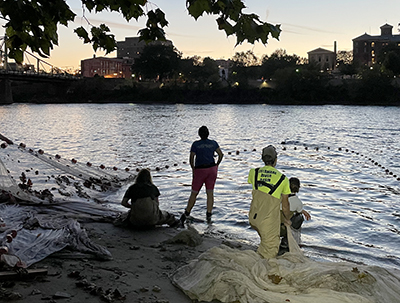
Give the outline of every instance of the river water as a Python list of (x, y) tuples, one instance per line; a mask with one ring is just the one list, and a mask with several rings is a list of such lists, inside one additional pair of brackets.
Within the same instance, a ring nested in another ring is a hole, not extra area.
[[(66, 158), (74, 158), (81, 162), (120, 168), (151, 168), (154, 182), (159, 188), (161, 208), (180, 215), (186, 205), (190, 193), (191, 171), (188, 162), (190, 146), (194, 140), (198, 140), (197, 131), (200, 126), (207, 125), (210, 131), (210, 138), (217, 141), (225, 155), (219, 169), (219, 175), (215, 190), (215, 206), (212, 224), (195, 223), (196, 228), (205, 233), (243, 240), (257, 245), (259, 240), (256, 232), (249, 227), (247, 216), (251, 199), (251, 186), (247, 184), (247, 175), (250, 168), (263, 165), (260, 156), (263, 146), (274, 144), (279, 152), (277, 168), (290, 177), (297, 177), (303, 182), (299, 195), (313, 219), (303, 224), (302, 233), (303, 252), (315, 260), (339, 261), (344, 260), (363, 264), (400, 268), (400, 107), (314, 106), (226, 105), (181, 105), (97, 104), (58, 104), (54, 105), (14, 104), (0, 107), (0, 133), (19, 143), (24, 142), (29, 148), (45, 150), (49, 154), (59, 154)], [(191, 215), (205, 220), (205, 193), (203, 188)], [(110, 206), (118, 208), (125, 189), (110, 197)]]

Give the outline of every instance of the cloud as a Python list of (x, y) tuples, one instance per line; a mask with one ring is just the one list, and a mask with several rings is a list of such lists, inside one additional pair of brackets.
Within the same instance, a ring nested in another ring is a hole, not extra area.
[[(91, 17), (86, 19), (90, 22), (90, 24), (97, 26), (101, 24), (105, 24), (111, 28), (127, 29), (134, 30), (138, 30), (142, 28), (141, 26), (133, 25), (126, 22), (124, 23), (120, 23), (114, 22), (107, 20), (92, 18)], [(87, 23), (87, 21), (82, 17), (75, 17), (74, 23), (75, 22), (76, 23), (80, 22)]]
[(198, 36), (191, 35), (177, 34), (179, 33), (170, 32), (166, 31), (166, 35), (167, 37), (169, 36), (182, 37), (187, 38), (191, 38), (198, 39)]
[[(295, 24), (285, 23), (281, 23), (281, 28), (283, 32), (284, 32), (303, 35), (306, 34), (305, 32), (297, 30), (300, 29), (308, 31), (321, 33), (332, 34), (339, 34), (336, 32), (334, 32), (322, 29), (319, 27), (308, 27)], [(287, 25), (288, 29), (286, 27)]]
[(215, 50), (201, 50), (203, 51), (195, 50), (183, 50), (183, 54), (184, 53), (187, 55), (198, 55), (211, 54), (215, 52)]

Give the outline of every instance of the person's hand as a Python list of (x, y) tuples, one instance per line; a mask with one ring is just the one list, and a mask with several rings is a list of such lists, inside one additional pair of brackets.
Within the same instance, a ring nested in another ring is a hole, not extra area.
[(302, 209), (302, 213), (305, 217), (307, 221), (311, 219), (311, 216), (307, 211), (303, 210)]
[(286, 227), (290, 227), (292, 224), (291, 220), (290, 219), (286, 219), (284, 216), (283, 221), (283, 222)]

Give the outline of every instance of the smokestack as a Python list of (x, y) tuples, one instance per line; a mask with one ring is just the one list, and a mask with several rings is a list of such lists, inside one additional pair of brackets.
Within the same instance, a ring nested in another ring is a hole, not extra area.
[(338, 42), (334, 41), (334, 57), (333, 68), (331, 69), (335, 70), (336, 69), (337, 61), (337, 43)]

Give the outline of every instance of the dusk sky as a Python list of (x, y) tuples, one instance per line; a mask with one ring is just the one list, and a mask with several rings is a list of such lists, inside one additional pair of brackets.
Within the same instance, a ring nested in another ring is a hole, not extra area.
[[(265, 46), (258, 42), (254, 45), (246, 42), (235, 48), (236, 36), (227, 37), (223, 31), (219, 31), (214, 16), (201, 17), (196, 21), (188, 15), (185, 4), (186, 0), (154, 0), (148, 4), (149, 9), (158, 7), (165, 12), (169, 25), (166, 29), (167, 39), (172, 40), (176, 48), (183, 53), (184, 57), (196, 55), (218, 59), (227, 59), (231, 57), (237, 52), (252, 50), (259, 59), (265, 54), (269, 55), (277, 49), (285, 49), (289, 55), (295, 54), (302, 57), (307, 57), (307, 52), (320, 47), (333, 51), (333, 43), (337, 40), (337, 49), (347, 51), (352, 50), (352, 39), (366, 33), (373, 35), (380, 35), (380, 26), (386, 23), (393, 25), (393, 34), (399, 34), (398, 30), (400, 6), (400, 1), (394, 0), (371, 1), (367, 0), (342, 0), (332, 1), (310, 0), (304, 1), (286, 0), (276, 1), (248, 0), (244, 2), (247, 7), (245, 13), (257, 13), (262, 20), (275, 24), (281, 24), (282, 31), (280, 41), (270, 38), (269, 43)], [(72, 32), (76, 27), (83, 26), (89, 29), (86, 21), (82, 17), (83, 13), (80, 0), (68, 0), (67, 2), (77, 15), (75, 22), (70, 24), (68, 28), (59, 26), (59, 46), (54, 48), (47, 62), (62, 68), (79, 68), (80, 60), (93, 57), (94, 51), (90, 45), (86, 45)], [(128, 23), (117, 13), (90, 14), (86, 11), (85, 15), (94, 26), (105, 22), (115, 35), (117, 41), (122, 41), (127, 37), (134, 37), (145, 22), (145, 18), (139, 19), (139, 23), (133, 19)], [(98, 50), (95, 56), (104, 56), (104, 51)], [(115, 58), (116, 52), (107, 55)]]

